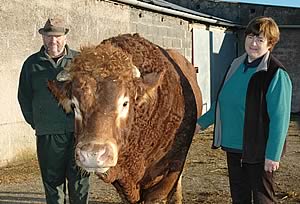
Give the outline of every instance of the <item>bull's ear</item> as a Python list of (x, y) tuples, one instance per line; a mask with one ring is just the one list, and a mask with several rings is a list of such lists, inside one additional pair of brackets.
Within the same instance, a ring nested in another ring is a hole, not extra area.
[(138, 90), (137, 97), (135, 98), (138, 98), (138, 103), (139, 105), (152, 99), (156, 97), (157, 92), (157, 88), (161, 83), (163, 76), (164, 73), (162, 72), (153, 72), (149, 73), (144, 73), (141, 78), (142, 80)]
[(143, 82), (148, 88), (154, 88), (159, 85), (161, 77), (162, 77), (162, 72), (156, 73), (158, 72), (153, 72), (149, 73), (146, 73), (142, 76)]
[(58, 101), (59, 104), (62, 105), (62, 106), (67, 113), (71, 112), (72, 110), (71, 91), (72, 85), (71, 81), (68, 81), (64, 83), (59, 82), (52, 80), (54, 81), (48, 81), (48, 87), (50, 91)]

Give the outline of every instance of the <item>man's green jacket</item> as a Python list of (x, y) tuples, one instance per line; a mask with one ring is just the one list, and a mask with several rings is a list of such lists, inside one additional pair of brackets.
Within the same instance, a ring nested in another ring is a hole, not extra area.
[(74, 132), (74, 113), (66, 114), (61, 106), (58, 105), (58, 102), (49, 90), (47, 84), (48, 80), (55, 80), (58, 73), (71, 62), (72, 58), (78, 54), (76, 51), (72, 50), (66, 45), (66, 55), (55, 63), (53, 59), (49, 58), (45, 52), (44, 46), (40, 50), (40, 51), (27, 58), (23, 65), (20, 76), (18, 91), (18, 100), (24, 117), (26, 121), (36, 131), (36, 135), (59, 134), (63, 134), (67, 132)]

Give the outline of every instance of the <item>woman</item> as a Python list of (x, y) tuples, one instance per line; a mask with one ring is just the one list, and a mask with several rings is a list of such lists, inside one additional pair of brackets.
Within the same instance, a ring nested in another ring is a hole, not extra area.
[(220, 147), (226, 151), (231, 195), (233, 203), (247, 204), (252, 202), (265, 204), (276, 202), (274, 189), (273, 172), (279, 168), (279, 162), (284, 146), (289, 123), (291, 104), (292, 85), (288, 75), (281, 63), (270, 53), (279, 40), (279, 30), (277, 25), (273, 19), (269, 17), (258, 17), (250, 21), (245, 31), (245, 53), (233, 61), (226, 75), (218, 94), (217, 100), (212, 105), (210, 110), (198, 119), (196, 129), (204, 129), (215, 123), (213, 148)]

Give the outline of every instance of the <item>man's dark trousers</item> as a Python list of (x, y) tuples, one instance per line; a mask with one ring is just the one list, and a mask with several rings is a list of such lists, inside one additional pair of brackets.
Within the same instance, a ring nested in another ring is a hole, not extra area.
[(59, 204), (66, 203), (65, 192), (66, 186), (67, 182), (69, 198), (71, 204), (84, 204), (88, 203), (89, 179), (89, 174), (78, 168), (75, 163), (74, 150), (74, 133), (67, 133), (65, 134), (61, 134), (41, 135), (37, 136), (37, 154), (40, 168), (45, 191), (47, 204)]

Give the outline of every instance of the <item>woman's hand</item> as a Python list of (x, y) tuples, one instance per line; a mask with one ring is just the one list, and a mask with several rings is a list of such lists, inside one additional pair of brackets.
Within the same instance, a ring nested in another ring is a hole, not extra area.
[(195, 127), (194, 135), (200, 132), (201, 128), (202, 127), (198, 124), (196, 124), (196, 129)]
[(267, 159), (265, 159), (265, 161), (264, 170), (268, 172), (272, 172), (276, 171), (279, 167), (279, 163), (278, 161), (274, 161)]

